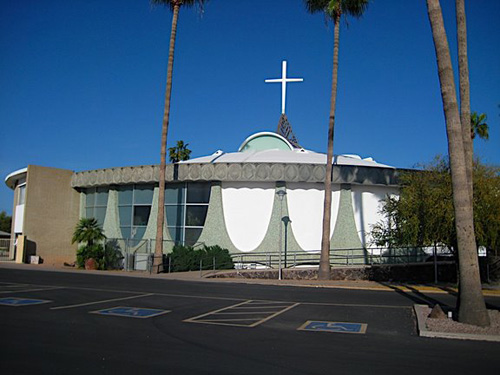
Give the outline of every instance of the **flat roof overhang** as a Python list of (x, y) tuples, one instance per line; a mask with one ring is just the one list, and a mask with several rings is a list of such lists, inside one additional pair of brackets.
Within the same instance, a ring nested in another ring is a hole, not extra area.
[(26, 179), (27, 173), (28, 168), (26, 167), (21, 169), (20, 169), (13, 172), (8, 175), (5, 179), (5, 183), (10, 189), (14, 190), (17, 184), (17, 181), (24, 179)]
[[(298, 182), (319, 183), (324, 182), (326, 173), (326, 166), (322, 164), (278, 163), (178, 163), (180, 164), (167, 164), (165, 180), (169, 182), (200, 181), (265, 182)], [(149, 165), (148, 166), (122, 167), (77, 172), (73, 174), (71, 184), (72, 188), (83, 188), (100, 186), (134, 184), (141, 183), (158, 183), (159, 165)], [(398, 187), (398, 171), (393, 168), (382, 168), (351, 165), (334, 165), (332, 173), (332, 183), (344, 184), (392, 186)]]

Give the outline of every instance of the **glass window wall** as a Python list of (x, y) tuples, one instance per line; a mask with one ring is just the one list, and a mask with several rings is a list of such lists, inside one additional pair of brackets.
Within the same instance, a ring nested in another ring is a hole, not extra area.
[(90, 188), (86, 190), (85, 195), (86, 195), (85, 202), (85, 218), (95, 218), (101, 227), (103, 226), (105, 217), (108, 198), (109, 189), (106, 187), (98, 187), (96, 188)]
[(129, 239), (133, 239), (138, 241), (142, 239), (146, 230), (150, 215), (153, 196), (154, 186), (152, 185), (130, 185), (126, 186), (120, 186), (118, 189), (118, 207), (120, 222), (120, 227), (123, 238)]
[(192, 246), (196, 244), (200, 236), (204, 226), (209, 204), (211, 183), (179, 183), (177, 184), (167, 184), (165, 191), (165, 214), (167, 227), (172, 238), (176, 244), (182, 244)]

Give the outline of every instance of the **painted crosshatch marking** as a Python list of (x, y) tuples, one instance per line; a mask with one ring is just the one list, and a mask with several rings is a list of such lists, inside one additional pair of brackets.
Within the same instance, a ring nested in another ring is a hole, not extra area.
[(169, 313), (172, 311), (168, 310), (154, 309), (147, 308), (129, 307), (120, 306), (116, 307), (90, 312), (95, 314), (104, 315), (118, 316), (136, 318), (150, 318)]
[(362, 334), (366, 333), (367, 324), (361, 323), (334, 322), (321, 321), (308, 321), (298, 328), (298, 330), (319, 331), (332, 332), (347, 333), (351, 333)]
[(300, 303), (293, 303), (269, 301), (255, 301), (249, 300), (244, 302), (217, 310), (206, 313), (195, 317), (184, 320), (184, 322), (209, 324), (220, 325), (246, 327), (255, 327), (291, 309)]
[(3, 297), (5, 298), (0, 298), (0, 305), (13, 306), (26, 306), (40, 304), (52, 302), (52, 301), (47, 300), (33, 299), (26, 298), (12, 297)]

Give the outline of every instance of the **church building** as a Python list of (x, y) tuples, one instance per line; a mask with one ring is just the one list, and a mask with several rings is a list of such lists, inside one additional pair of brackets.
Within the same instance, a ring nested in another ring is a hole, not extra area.
[[(259, 132), (246, 138), (235, 152), (217, 151), (209, 155), (166, 166), (164, 251), (169, 252), (174, 244), (197, 245), (218, 245), (229, 250), (233, 254), (278, 254), (284, 249), (295, 259), (319, 253), (321, 243), (326, 155), (312, 151), (300, 146), (285, 115), (285, 90), (283, 88), (282, 111), (276, 132)], [(154, 251), (158, 205), (158, 165), (111, 168), (78, 172), (30, 165), (8, 175), (4, 181), (14, 192), (11, 259), (22, 246), (25, 254), (37, 255), (48, 264), (75, 261), (76, 245), (71, 244), (72, 233), (79, 219), (93, 217), (102, 225), (107, 239), (115, 239), (120, 248), (126, 252), (145, 257)], [(380, 202), (388, 194), (398, 194), (397, 170), (393, 167), (354, 155), (336, 155), (333, 162), (332, 193), (331, 246), (333, 253), (358, 255), (356, 263), (363, 263), (363, 256), (372, 245), (370, 235), (371, 226), (380, 220)], [(281, 83), (285, 89), (287, 83), (301, 80), (286, 78), (286, 62), (283, 63), (283, 79), (267, 81)]]

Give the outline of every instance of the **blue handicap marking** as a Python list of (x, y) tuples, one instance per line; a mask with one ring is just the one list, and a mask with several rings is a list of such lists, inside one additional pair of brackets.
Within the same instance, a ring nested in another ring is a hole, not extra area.
[(367, 324), (361, 323), (334, 322), (319, 321), (308, 321), (298, 329), (300, 330), (321, 331), (333, 332), (350, 333), (366, 333)]
[(27, 298), (11, 297), (3, 297), (5, 298), (0, 298), (0, 305), (15, 306), (23, 306), (39, 304), (51, 302), (51, 301), (46, 300), (32, 299)]
[(149, 308), (127, 307), (119, 306), (121, 307), (116, 307), (92, 312), (94, 313), (104, 315), (120, 316), (136, 318), (148, 318), (164, 314), (170, 312), (169, 310), (153, 309)]

